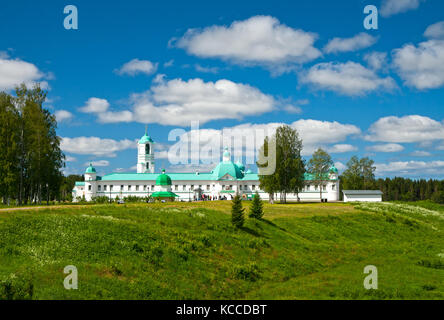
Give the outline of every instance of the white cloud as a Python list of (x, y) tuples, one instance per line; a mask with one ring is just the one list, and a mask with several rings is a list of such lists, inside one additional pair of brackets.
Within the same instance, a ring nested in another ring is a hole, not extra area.
[(379, 152), (386, 152), (388, 153), (399, 152), (405, 149), (404, 148), (402, 145), (393, 143), (390, 143), (386, 144), (382, 144), (366, 147), (366, 150), (370, 151)]
[(10, 90), (23, 83), (28, 87), (30, 87), (39, 82), (41, 87), (44, 89), (48, 89), (48, 83), (42, 79), (46, 76), (33, 64), (19, 59), (8, 59), (8, 56), (5, 52), (0, 58), (0, 90)]
[(195, 64), (195, 67), (196, 71), (204, 73), (210, 73), (217, 74), (219, 71), (220, 70), (216, 67), (206, 67), (202, 66), (199, 64)]
[(370, 35), (364, 32), (362, 32), (350, 38), (339, 38), (337, 37), (330, 40), (324, 48), (323, 51), (327, 53), (335, 53), (340, 52), (355, 51), (369, 47), (376, 43), (377, 38)]
[(104, 167), (109, 166), (110, 162), (107, 160), (96, 160), (98, 161), (87, 162), (83, 165), (85, 166), (89, 166), (90, 164), (90, 162), (93, 166), (98, 167)]
[(419, 157), (428, 157), (433, 155), (429, 152), (425, 151), (414, 150), (416, 151), (414, 151), (409, 154), (410, 156)]
[(327, 151), (331, 153), (344, 153), (358, 150), (358, 148), (352, 145), (348, 144), (336, 144), (332, 146), (327, 148)]
[(420, 90), (438, 88), (444, 86), (444, 41), (436, 40), (431, 40), (420, 43), (417, 48), (414, 44), (408, 44), (399, 49), (395, 49), (393, 52), (393, 64), (397, 72), (407, 85), (414, 87)]
[(300, 74), (300, 79), (302, 83), (312, 84), (315, 88), (328, 90), (337, 92), (341, 94), (353, 96), (356, 95), (361, 95), (378, 90), (391, 90), (396, 88), (396, 84), (391, 77), (381, 78), (372, 70), (368, 69), (361, 65), (361, 64), (349, 61), (345, 63), (320, 63), (313, 66), (307, 72)]
[(336, 168), (337, 168), (339, 172), (342, 172), (346, 170), (347, 168), (347, 166), (341, 162), (335, 162), (334, 164)]
[(65, 161), (66, 162), (74, 162), (78, 160), (74, 157), (67, 155), (66, 154)]
[(245, 116), (257, 115), (272, 111), (278, 102), (271, 96), (263, 93), (257, 89), (246, 84), (235, 83), (224, 79), (213, 82), (204, 82), (201, 78), (186, 80), (176, 79), (165, 82), (161, 79), (146, 93), (132, 95), (131, 100), (133, 106), (131, 111), (109, 112), (99, 115), (99, 122), (125, 122), (134, 121), (144, 123), (159, 123), (165, 125), (171, 125), (188, 126), (193, 121), (199, 120), (201, 124), (212, 120), (229, 119), (240, 119)]
[(369, 134), (364, 138), (369, 141), (379, 141), (397, 143), (417, 143), (426, 141), (441, 140), (444, 136), (444, 123), (432, 119), (424, 116), (416, 115), (410, 115), (402, 117), (390, 116), (381, 118), (371, 125), (369, 129)]
[(61, 122), (69, 120), (73, 118), (73, 114), (70, 112), (66, 110), (58, 110), (55, 112), (56, 120), (59, 122)]
[(214, 26), (208, 27), (202, 30), (193, 29), (189, 29), (182, 38), (177, 41), (177, 46), (184, 49), (190, 54), (202, 57), (206, 57), (219, 58), (239, 63), (272, 65), (290, 62), (303, 63), (316, 59), (321, 55), (320, 51), (312, 46), (317, 36), (316, 34), (303, 31), (304, 30), (294, 29), (280, 23), (276, 18), (269, 16), (255, 16), (246, 20), (233, 22), (229, 27), (223, 26)]
[(172, 59), (168, 61), (163, 64), (164, 68), (168, 68), (173, 66), (174, 64), (174, 59)]
[(438, 22), (429, 26), (424, 33), (424, 36), (430, 39), (444, 39), (444, 21), (439, 21), (441, 22)]
[(126, 139), (118, 141), (111, 139), (102, 139), (98, 137), (77, 137), (73, 138), (63, 137), (61, 140), (61, 149), (66, 152), (77, 154), (100, 156), (115, 157), (117, 152), (132, 148), (136, 148), (137, 142)]
[(140, 60), (136, 58), (126, 63), (118, 70), (116, 70), (117, 73), (121, 75), (127, 75), (134, 76), (138, 74), (143, 74), (150, 75), (156, 72), (157, 71), (158, 63), (152, 63), (151, 61), (145, 60)]
[(79, 111), (86, 113), (102, 113), (107, 111), (110, 105), (108, 101), (106, 99), (102, 99), (94, 97), (88, 99), (85, 106), (80, 108)]
[(417, 9), (419, 5), (422, 0), (383, 0), (382, 5), (380, 12), (383, 17), (388, 17), (396, 14), (405, 12), (411, 10)]
[(417, 176), (422, 175), (442, 175), (444, 171), (444, 161), (437, 160), (439, 161), (432, 161), (428, 162), (422, 161), (404, 161), (391, 162), (386, 164), (380, 163), (375, 164), (376, 168), (376, 175), (386, 175), (384, 174), (392, 175), (396, 174), (409, 175), (413, 175)]
[(388, 65), (387, 60), (387, 53), (383, 52), (373, 52), (366, 54), (363, 59), (367, 62), (368, 65), (371, 69), (376, 70), (386, 69)]

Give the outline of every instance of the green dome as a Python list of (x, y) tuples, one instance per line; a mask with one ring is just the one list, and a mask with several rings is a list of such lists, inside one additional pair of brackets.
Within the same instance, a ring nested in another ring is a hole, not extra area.
[(145, 135), (141, 137), (141, 138), (138, 143), (141, 144), (145, 144), (149, 142), (149, 143), (153, 143), (154, 142), (150, 136), (148, 136), (145, 132)]
[(170, 177), (166, 174), (165, 175), (165, 170), (162, 170), (162, 174), (159, 175), (156, 180), (156, 185), (160, 185), (163, 186), (168, 185), (172, 185), (172, 182)]
[(338, 169), (333, 165), (332, 167), (331, 165), (330, 172), (337, 173), (338, 173)]
[(243, 174), (237, 165), (235, 164), (231, 161), (221, 161), (216, 167), (213, 171), (213, 177), (218, 180), (225, 176), (227, 174), (234, 178), (239, 179), (243, 178)]
[(239, 160), (238, 162), (237, 160), (236, 165), (242, 173), (243, 172), (245, 171), (245, 167)]
[(86, 169), (85, 173), (96, 173), (96, 171), (94, 167), (93, 167), (91, 163), (90, 163), (89, 167)]

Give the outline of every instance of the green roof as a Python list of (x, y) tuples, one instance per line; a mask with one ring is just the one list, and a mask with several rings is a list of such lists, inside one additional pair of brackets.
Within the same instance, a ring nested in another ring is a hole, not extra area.
[(78, 182), (80, 181), (76, 181), (75, 184), (75, 186), (84, 186), (85, 184), (86, 183), (82, 181)]
[(90, 163), (89, 167), (86, 169), (85, 173), (96, 173), (96, 171), (94, 167), (93, 167), (91, 163)]
[(151, 196), (154, 198), (164, 198), (179, 197), (178, 195), (172, 192), (164, 191), (156, 191), (158, 192), (154, 192)]
[(140, 144), (144, 144), (149, 142), (152, 143), (154, 142), (150, 136), (148, 136), (145, 132), (145, 135), (141, 137), (141, 138), (138, 143)]
[(224, 161), (219, 163), (213, 171), (213, 179), (215, 180), (219, 180), (223, 178), (227, 174), (236, 179), (241, 179), (243, 178), (243, 174), (237, 165), (235, 164), (231, 161)]
[(164, 171), (163, 169), (162, 174), (158, 175), (158, 177), (156, 179), (156, 185), (162, 185), (160, 186), (167, 185), (172, 185), (172, 182), (170, 177), (166, 174), (165, 173), (165, 169)]

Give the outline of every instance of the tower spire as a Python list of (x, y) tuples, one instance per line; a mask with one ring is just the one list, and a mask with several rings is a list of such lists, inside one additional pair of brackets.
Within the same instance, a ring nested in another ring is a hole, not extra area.
[(145, 135), (147, 135), (147, 124), (145, 124)]

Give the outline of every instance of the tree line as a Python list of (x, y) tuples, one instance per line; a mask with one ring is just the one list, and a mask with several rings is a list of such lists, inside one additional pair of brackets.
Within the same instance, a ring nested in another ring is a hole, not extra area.
[(34, 203), (40, 204), (42, 201), (61, 198), (60, 188), (63, 181), (62, 169), (65, 157), (60, 148), (60, 138), (56, 135), (57, 123), (55, 117), (51, 112), (43, 107), (47, 93), (38, 84), (29, 89), (23, 84), (15, 89), (15, 96), (5, 92), (0, 92), (0, 198), (4, 204), (10, 204), (13, 199), (18, 205)]
[[(259, 171), (260, 188), (270, 195), (269, 202), (274, 203), (276, 194), (280, 195), (280, 202), (285, 203), (287, 194), (298, 194), (302, 192), (305, 186), (304, 175), (307, 171), (311, 176), (311, 183), (319, 186), (320, 199), (322, 199), (322, 188), (328, 181), (330, 169), (333, 164), (331, 156), (322, 148), (318, 148), (307, 163), (302, 157), (302, 140), (296, 130), (285, 124), (277, 128), (276, 133), (271, 137), (266, 137), (259, 153), (257, 164)], [(360, 158), (353, 156), (346, 164), (346, 169), (340, 177), (340, 199), (342, 199), (342, 190), (382, 190), (384, 201), (394, 201), (398, 200), (405, 201), (430, 200), (440, 203), (444, 203), (444, 180), (416, 180), (394, 177), (396, 178), (375, 179), (375, 172), (376, 168), (373, 160), (367, 157)], [(275, 168), (270, 175), (268, 171), (270, 167)]]

